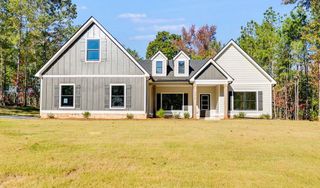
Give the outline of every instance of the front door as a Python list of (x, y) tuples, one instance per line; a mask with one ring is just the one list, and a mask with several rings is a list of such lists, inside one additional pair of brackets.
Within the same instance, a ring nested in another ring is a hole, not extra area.
[(210, 117), (210, 94), (200, 94), (200, 117)]

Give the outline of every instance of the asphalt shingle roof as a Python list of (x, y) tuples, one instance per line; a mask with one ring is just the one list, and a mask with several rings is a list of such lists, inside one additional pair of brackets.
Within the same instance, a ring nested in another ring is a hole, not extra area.
[[(166, 81), (189, 81), (193, 76), (197, 72), (203, 67), (208, 60), (209, 59), (204, 59), (206, 60), (190, 60), (189, 63), (189, 76), (187, 77), (175, 77), (174, 74), (174, 65), (173, 60), (169, 60), (168, 62), (167, 69), (167, 76), (152, 76), (153, 80), (157, 82)], [(152, 74), (152, 61), (150, 60), (141, 60), (143, 61), (139, 61), (139, 63), (151, 76)]]

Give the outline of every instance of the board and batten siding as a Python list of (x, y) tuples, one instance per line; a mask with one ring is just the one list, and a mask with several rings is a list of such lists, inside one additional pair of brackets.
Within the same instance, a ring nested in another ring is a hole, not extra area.
[[(144, 73), (117, 45), (108, 38), (105, 34), (97, 25), (93, 24), (92, 26), (87, 29), (72, 46), (55, 61), (46, 71), (43, 75), (143, 75)], [(100, 39), (100, 46), (101, 53), (100, 62), (85, 62), (86, 54), (86, 39)]]
[[(61, 77), (59, 78), (42, 78), (42, 105), (41, 110), (44, 110), (48, 111), (53, 110), (63, 110), (53, 103), (55, 103), (55, 87), (59, 87), (60, 84), (75, 84), (76, 87), (80, 85), (80, 107), (72, 109), (63, 109), (65, 112), (77, 110), (82, 111), (144, 111), (144, 106), (145, 94), (144, 92), (145, 78), (141, 77), (110, 78), (102, 77), (98, 77), (90, 78), (86, 77), (80, 78), (65, 78)], [(107, 95), (109, 99), (106, 101), (110, 101), (110, 96), (108, 92), (106, 95), (106, 86), (110, 86), (110, 84), (126, 84), (127, 88), (131, 88), (131, 94), (130, 107), (127, 105), (126, 109), (110, 109), (109, 104), (107, 108), (105, 106), (105, 98)]]

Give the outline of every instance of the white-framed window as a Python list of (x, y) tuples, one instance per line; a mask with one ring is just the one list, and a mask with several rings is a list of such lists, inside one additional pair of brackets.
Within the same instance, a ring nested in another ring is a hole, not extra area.
[(185, 61), (178, 61), (178, 74), (185, 74)]
[(86, 39), (86, 62), (100, 62), (101, 56), (101, 48), (100, 39)]
[(113, 109), (125, 109), (126, 107), (126, 85), (124, 84), (110, 84), (110, 108)]
[(257, 109), (257, 91), (234, 91), (233, 94), (233, 110), (240, 111), (256, 111)]
[(62, 108), (75, 108), (75, 84), (60, 84), (59, 99), (59, 107)]
[(163, 72), (163, 61), (156, 61), (156, 74), (162, 74)]

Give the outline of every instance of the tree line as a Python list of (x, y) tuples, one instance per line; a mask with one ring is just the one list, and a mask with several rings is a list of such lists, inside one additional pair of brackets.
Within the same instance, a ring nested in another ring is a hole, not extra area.
[[(241, 32), (237, 42), (253, 59), (277, 81), (277, 85), (273, 88), (273, 109), (275, 118), (288, 119), (306, 119), (313, 120), (317, 118), (320, 112), (320, 106), (319, 102), (320, 94), (320, 2), (316, 0), (281, 0), (285, 4), (295, 4), (295, 8), (287, 15), (282, 15), (270, 8), (265, 11), (263, 20), (259, 22), (254, 20), (248, 22), (245, 26), (241, 27)], [(74, 23), (77, 13), (76, 5), (70, 0), (55, 1), (51, 0), (0, 0), (0, 106), (12, 105), (17, 106), (39, 106), (39, 80), (33, 76), (74, 33), (79, 28)], [(166, 31), (158, 32), (156, 38), (147, 45), (146, 59), (153, 56), (159, 49), (171, 60), (181, 49), (194, 59), (202, 59), (214, 57), (222, 48), (222, 44), (216, 38), (217, 29), (215, 25), (205, 25), (197, 28), (193, 24), (190, 28), (182, 28), (181, 34), (173, 34)], [(142, 59), (136, 51), (128, 48), (129, 53), (138, 59)]]

